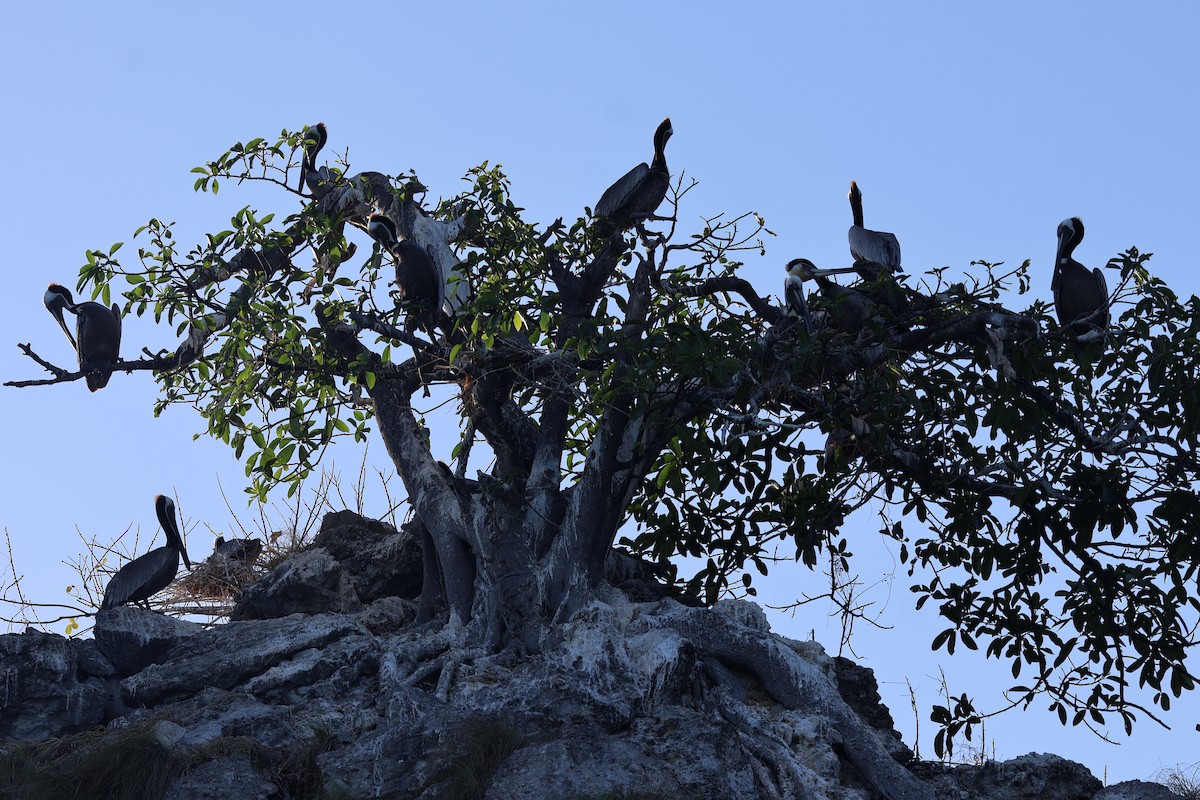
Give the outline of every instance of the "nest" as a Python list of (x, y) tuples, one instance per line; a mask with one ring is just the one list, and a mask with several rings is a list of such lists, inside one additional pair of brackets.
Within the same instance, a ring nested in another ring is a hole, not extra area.
[(171, 588), (176, 600), (192, 600), (215, 601), (232, 600), (241, 589), (250, 584), (266, 573), (266, 568), (254, 562), (215, 555), (193, 568), (189, 573), (173, 584)]

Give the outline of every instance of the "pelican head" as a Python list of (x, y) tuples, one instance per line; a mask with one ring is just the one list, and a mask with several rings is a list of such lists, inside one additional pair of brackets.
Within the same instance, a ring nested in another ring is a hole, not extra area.
[(813, 280), (822, 277), (839, 274), (843, 274), (854, 271), (854, 267), (844, 268), (835, 268), (829, 269), (816, 267), (814, 263), (805, 258), (796, 258), (787, 263), (786, 268), (789, 275), (798, 278), (802, 281)]
[(323, 148), (327, 141), (327, 129), (325, 123), (320, 122), (313, 126), (306, 126), (302, 133), (302, 139), (301, 143), (305, 153), (311, 161), (315, 159), (317, 155)]
[(77, 343), (65, 321), (63, 315), (64, 309), (74, 312), (75, 306), (71, 292), (65, 287), (56, 283), (50, 283), (43, 297), (44, 304), (57, 321), (73, 345), (77, 350)]
[(862, 196), (856, 182), (852, 180), (850, 186), (848, 197), (852, 210), (853, 225), (860, 227), (863, 226)]
[(398, 233), (395, 223), (384, 214), (376, 212), (369, 215), (367, 229), (370, 236), (377, 242), (386, 247), (394, 245), (398, 242)]
[(656, 143), (660, 142), (661, 146), (665, 146), (666, 142), (673, 134), (673, 128), (669, 117), (664, 119), (656, 131), (655, 137)]
[(1084, 226), (1080, 218), (1073, 217), (1064, 220), (1060, 223), (1057, 230), (1058, 242), (1058, 257), (1060, 262), (1064, 259), (1070, 258), (1075, 248), (1082, 240), (1084, 236)]
[(176, 512), (175, 505), (172, 499), (164, 495), (157, 495), (155, 499), (156, 513), (164, 531), (168, 545), (179, 550), (186, 566), (190, 571), (192, 567), (182, 540), (176, 520)]

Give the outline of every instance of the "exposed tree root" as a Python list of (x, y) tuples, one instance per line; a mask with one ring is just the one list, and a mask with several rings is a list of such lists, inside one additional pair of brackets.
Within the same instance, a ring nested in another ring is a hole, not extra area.
[[(846, 757), (870, 788), (888, 800), (927, 800), (931, 796), (926, 786), (889, 755), (875, 734), (845, 703), (818, 668), (767, 631), (741, 625), (707, 609), (692, 609), (681, 606), (671, 614), (657, 617), (663, 625), (676, 631), (693, 644), (702, 656), (710, 656), (754, 675), (773, 699), (788, 709), (805, 711), (825, 717), (837, 728), (844, 741)], [(783, 760), (758, 750), (750, 750), (767, 763), (775, 763), (774, 773), (779, 777), (779, 789), (784, 797), (804, 796), (787, 794), (790, 783), (789, 771), (777, 766)]]

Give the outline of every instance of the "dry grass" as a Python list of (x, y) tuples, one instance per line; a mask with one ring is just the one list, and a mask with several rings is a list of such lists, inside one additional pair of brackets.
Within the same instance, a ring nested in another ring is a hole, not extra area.
[(285, 796), (297, 800), (316, 800), (322, 796), (323, 782), (316, 758), (331, 747), (331, 739), (318, 733), (310, 742), (296, 748), (270, 748), (244, 737), (222, 737), (198, 748), (168, 747), (153, 733), (158, 719), (111, 731), (99, 728), (70, 737), (36, 744), (15, 744), (0, 752), (0, 798), (7, 800), (61, 800), (65, 798), (86, 798), (90, 800), (160, 800), (177, 778), (203, 763), (231, 755), (246, 754), (257, 771), (281, 789)]
[(153, 732), (153, 723), (143, 723), (110, 733), (100, 729), (36, 745), (21, 744), (10, 748), (0, 755), (0, 796), (17, 800), (60, 800), (64, 798), (89, 798), (93, 800), (159, 800), (170, 785), (187, 768), (187, 760), (166, 747)]
[(500, 766), (522, 743), (519, 733), (509, 722), (493, 717), (486, 716), (472, 718), (443, 740), (442, 752), (434, 757), (442, 762), (431, 779), (429, 786), (438, 786), (436, 800), (479, 800), (483, 797), (491, 778)]
[(1152, 779), (1162, 784), (1168, 789), (1185, 800), (1200, 800), (1200, 762), (1189, 765), (1164, 768), (1157, 773)]

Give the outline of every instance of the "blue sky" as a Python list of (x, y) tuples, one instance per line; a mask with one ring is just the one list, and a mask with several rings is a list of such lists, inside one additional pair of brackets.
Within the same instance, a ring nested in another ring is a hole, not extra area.
[[(223, 227), (242, 204), (286, 215), (297, 207), (293, 198), (225, 185), (218, 197), (193, 194), (188, 170), (234, 143), (325, 120), (332, 150), (349, 148), (354, 167), (393, 173), (414, 168), (436, 196), (458, 192), (461, 174), (484, 159), (505, 165), (516, 199), (535, 220), (575, 215), (634, 163), (649, 158), (652, 130), (666, 114), (674, 121), (668, 164), (701, 181), (680, 213), (685, 220), (721, 212), (759, 211), (778, 235), (742, 272), (763, 292), (778, 293), (785, 261), (800, 255), (827, 266), (846, 264), (847, 184), (855, 178), (864, 190), (867, 226), (898, 233), (908, 272), (980, 260), (1035, 263), (1035, 296), (1047, 299), (1056, 223), (1070, 214), (1084, 218), (1088, 235), (1075, 256), (1096, 267), (1131, 244), (1156, 254), (1150, 266), (1184, 296), (1197, 292), (1194, 235), (1198, 181), (1195, 34), (1200, 12), (1184, 2), (1134, 7), (1107, 3), (912, 4), (788, 5), (733, 11), (727, 3), (381, 4), (331, 15), (328, 5), (207, 3), (202, 9), (131, 3), (118, 10), (19, 4), (3, 10), (7, 46), (0, 52), (8, 158), (0, 201), (9, 287), (0, 317), (0, 374), (6, 380), (41, 376), (15, 345), (30, 341), (41, 355), (68, 365), (72, 352), (39, 300), (48, 281), (73, 284), (85, 250), (125, 240), (151, 216), (177, 221), (182, 242)], [(27, 593), (56, 600), (74, 577), (60, 561), (79, 551), (78, 533), (114, 537), (132, 524), (154, 532), (153, 494), (178, 492), (193, 555), (202, 556), (228, 521), (217, 478), (241, 508), (242, 469), (223, 445), (193, 437), (201, 422), (186, 408), (152, 418), (154, 384), (145, 373), (115, 376), (107, 389), (90, 396), (82, 383), (36, 389), (0, 389), (9, 476), (0, 489), (0, 510)], [(932, 726), (925, 718), (944, 667), (951, 691), (983, 695), (1011, 683), (1005, 666), (937, 657), (927, 650), (938, 620), (914, 614), (900, 574), (891, 590), (884, 621), (896, 630), (859, 639), (855, 651), (878, 675), (893, 713), (911, 743), (907, 679), (922, 703), (922, 752), (932, 755)], [(991, 722), (985, 734), (1000, 758), (1047, 750), (1081, 761), (1109, 781), (1150, 776), (1158, 767), (1194, 761), (1200, 704), (1189, 698), (1168, 715), (1169, 733), (1144, 722), (1119, 749), (1079, 729), (1063, 729), (1040, 707)], [(774, 615), (776, 629), (836, 647), (838, 630), (821, 609), (809, 606), (794, 618)], [(172, 342), (145, 319), (125, 319), (124, 354)], [(817, 575), (781, 569), (767, 587), (775, 603), (813, 586)], [(851, 536), (853, 547), (892, 568), (869, 520)], [(342, 471), (354, 471), (362, 453), (349, 446), (333, 452)]]

